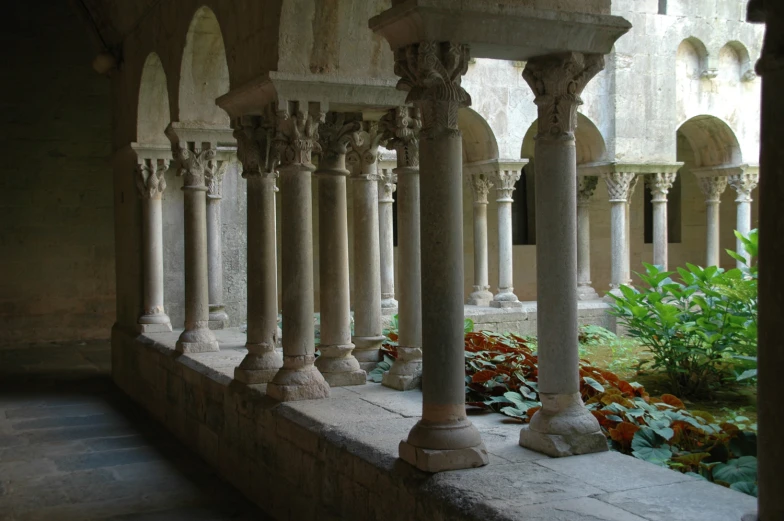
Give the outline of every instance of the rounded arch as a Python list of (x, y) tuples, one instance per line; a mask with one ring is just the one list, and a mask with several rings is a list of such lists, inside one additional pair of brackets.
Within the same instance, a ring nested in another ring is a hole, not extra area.
[(463, 146), (463, 159), (464, 163), (468, 163), (499, 158), (499, 151), (497, 141), (493, 132), (486, 120), (475, 111), (469, 108), (460, 108), (458, 114), (458, 126), (462, 134)]
[(735, 134), (728, 124), (720, 118), (710, 115), (700, 115), (691, 118), (680, 125), (677, 132), (687, 140), (694, 154), (694, 163), (696, 167), (708, 167), (726, 165), (738, 165), (742, 163), (742, 156), (740, 146)]
[(138, 98), (136, 142), (150, 144), (168, 144), (169, 141), (163, 132), (171, 120), (170, 108), (168, 96), (166, 74), (159, 56), (155, 52), (151, 52), (145, 61), (142, 71)]
[[(605, 161), (608, 159), (605, 141), (601, 133), (594, 123), (586, 116), (578, 112), (577, 115), (577, 126), (575, 132), (575, 140), (577, 160), (577, 165), (581, 164)], [(521, 149), (521, 158), (532, 160), (534, 157), (534, 147), (535, 137), (538, 132), (538, 119), (532, 123), (524, 137)]]
[(229, 116), (214, 103), (218, 97), (228, 92), (230, 88), (229, 73), (222, 33), (217, 19), (214, 13), (209, 7), (203, 6), (196, 11), (191, 21), (186, 38), (180, 73), (179, 98), (179, 121), (200, 122), (229, 127)]
[(725, 76), (728, 80), (739, 81), (749, 80), (749, 76), (753, 74), (753, 69), (750, 56), (747, 47), (739, 41), (733, 40), (724, 45), (720, 50), (719, 55), (719, 74)]

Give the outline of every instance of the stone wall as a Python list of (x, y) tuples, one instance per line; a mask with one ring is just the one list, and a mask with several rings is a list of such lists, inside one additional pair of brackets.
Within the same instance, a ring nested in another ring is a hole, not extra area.
[(90, 65), (96, 51), (90, 41), (87, 28), (67, 2), (51, 1), (43, 2), (14, 2), (4, 9), (5, 25), (0, 38), (4, 51), (3, 80), (0, 84), (3, 173), (0, 177), (2, 220), (0, 227), (0, 344), (76, 339), (107, 338), (115, 313), (114, 243), (110, 151), (111, 127), (109, 81), (95, 73)]

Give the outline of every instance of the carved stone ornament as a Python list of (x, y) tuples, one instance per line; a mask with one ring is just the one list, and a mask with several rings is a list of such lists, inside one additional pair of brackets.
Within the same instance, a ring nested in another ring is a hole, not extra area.
[(279, 174), (271, 166), (270, 162), (271, 156), (270, 148), (272, 139), (273, 127), (268, 119), (256, 117), (250, 118), (238, 118), (234, 123), (234, 130), (233, 135), (237, 142), (237, 157), (242, 167), (242, 177), (246, 179), (252, 177), (276, 178)]
[(334, 160), (337, 156), (346, 155), (351, 142), (357, 139), (356, 135), (362, 128), (361, 116), (352, 114), (328, 112), (320, 125), (318, 134), (322, 157), (329, 160)]
[(216, 156), (216, 147), (209, 143), (205, 149), (192, 142), (188, 143), (180, 141), (174, 146), (173, 151), (178, 170), (177, 175), (184, 177), (184, 186), (196, 188), (200, 187), (204, 189), (206, 176), (211, 175), (217, 167)]
[(423, 131), (427, 137), (443, 132), (453, 136), (459, 136), (458, 123), (458, 108), (471, 106), (471, 98), (461, 86), (461, 78), (466, 73), (469, 60), (469, 49), (468, 45), (449, 42), (426, 41), (397, 49), (395, 53), (395, 72), (400, 78), (396, 88), (408, 92), (406, 102), (416, 104), (422, 110), (424, 125)]
[(752, 202), (751, 193), (757, 186), (759, 181), (759, 174), (757, 173), (741, 172), (741, 173), (729, 176), (728, 183), (737, 193), (736, 202)]
[(315, 169), (312, 163), (312, 153), (319, 153), (321, 148), (318, 142), (319, 135), (318, 131), (319, 125), (324, 119), (324, 112), (310, 113), (306, 110), (301, 110), (298, 105), (296, 110), (278, 110), (276, 117), (276, 131), (273, 140), (273, 164), (283, 167), (294, 166), (303, 166), (309, 169)]
[(397, 177), (390, 169), (383, 169), (379, 174), (379, 202), (394, 203), (393, 194), (396, 190)]
[(496, 185), (497, 197), (497, 202), (513, 202), (512, 195), (515, 189), (515, 185), (520, 178), (522, 173), (521, 170), (500, 170), (495, 172), (493, 179)]
[(362, 130), (350, 133), (350, 148), (347, 153), (346, 161), (352, 168), (356, 176), (361, 176), (369, 179), (378, 181), (378, 176), (377, 171), (373, 166), (377, 162), (379, 155), (379, 147), (383, 141), (383, 136), (380, 130), (378, 122), (372, 122), (368, 121), (362, 123)]
[(488, 196), (493, 183), (492, 176), (482, 172), (468, 174), (468, 182), (473, 194), (473, 204), (488, 204)]
[(222, 198), (222, 182), (229, 165), (231, 161), (217, 160), (215, 169), (205, 171), (205, 183), (207, 187), (207, 196), (212, 199), (218, 199)]
[(590, 200), (592, 197), (598, 184), (598, 176), (578, 176), (577, 181), (577, 205), (586, 205), (590, 204)]
[(659, 202), (666, 203), (669, 190), (671, 189), (676, 178), (676, 173), (656, 173), (646, 175), (645, 178), (646, 183), (650, 190), (652, 195), (652, 202)]
[(419, 134), (422, 127), (422, 121), (419, 108), (402, 106), (389, 110), (379, 122), (379, 127), (382, 133), (382, 139), (387, 142), (387, 146), (396, 149), (399, 167), (419, 167)]
[(706, 203), (719, 203), (721, 194), (723, 193), (727, 185), (727, 176), (698, 176), (698, 182), (701, 190), (706, 198)]
[(581, 93), (589, 81), (604, 68), (604, 56), (599, 54), (585, 54), (572, 52), (538, 57), (528, 61), (523, 72), (523, 77), (535, 94), (535, 102), (538, 108), (538, 138), (553, 139), (573, 139), (577, 121), (577, 107), (582, 104)]
[(170, 162), (167, 160), (139, 158), (137, 164), (136, 179), (140, 197), (144, 199), (160, 198), (167, 187), (164, 174), (168, 170)]
[(633, 189), (633, 183), (636, 184), (636, 174), (628, 172), (614, 172), (607, 173), (603, 176), (607, 186), (609, 198), (609, 202), (620, 202), (627, 203), (630, 197)]

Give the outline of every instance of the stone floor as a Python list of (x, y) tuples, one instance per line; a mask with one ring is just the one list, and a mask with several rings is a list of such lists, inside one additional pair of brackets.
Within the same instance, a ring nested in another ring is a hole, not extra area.
[(197, 456), (181, 447), (174, 437), (151, 419), (116, 388), (110, 378), (110, 347), (108, 342), (83, 344), (45, 344), (16, 349), (0, 348), (0, 521), (57, 521), (107, 519), (119, 521), (238, 520), (270, 520), (261, 511), (223, 481)]

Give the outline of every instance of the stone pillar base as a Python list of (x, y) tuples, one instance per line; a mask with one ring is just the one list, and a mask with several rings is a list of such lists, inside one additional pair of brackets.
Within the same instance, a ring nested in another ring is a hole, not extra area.
[(321, 356), (315, 360), (315, 365), (321, 373), (325, 380), (331, 387), (335, 387), (357, 385), (362, 385), (366, 384), (367, 378), (367, 374), (364, 370), (360, 369), (360, 364), (352, 354), (355, 345), (350, 344), (346, 345), (320, 345)]
[(209, 328), (213, 330), (225, 329), (225, 328), (229, 327), (229, 317), (225, 311), (223, 306), (210, 306), (209, 319)]
[(170, 332), (172, 329), (170, 319), (167, 314), (160, 312), (162, 313), (152, 313), (141, 315), (138, 319), (137, 329), (141, 333)]
[(255, 369), (257, 370), (241, 369), (237, 366), (234, 371), (234, 379), (239, 382), (249, 385), (263, 384), (271, 382), (278, 371), (277, 369)]
[[(238, 366), (235, 368), (234, 375), (235, 380), (250, 385), (267, 383), (273, 380), (274, 377), (282, 366), (282, 357), (273, 347), (273, 351), (266, 351), (270, 347), (266, 344), (246, 344), (249, 352)], [(258, 354), (260, 350), (262, 354)]]
[(279, 370), (267, 387), (267, 395), (281, 402), (328, 398), (330, 394), (330, 388), (323, 376), (313, 364), (313, 355), (299, 356), (284, 356), (284, 367)]
[(382, 377), (382, 385), (386, 386), (386, 387), (401, 391), (406, 391), (418, 388), (421, 384), (421, 374), (415, 375), (409, 375), (391, 374), (391, 371), (385, 371)]
[(577, 290), (577, 294), (578, 300), (584, 301), (591, 300), (598, 300), (601, 298), (592, 286), (589, 285), (585, 286), (578, 286)]
[(519, 445), (553, 457), (561, 457), (607, 451), (608, 447), (607, 439), (602, 432), (598, 422), (584, 406), (579, 393), (571, 394), (547, 394), (541, 393), (542, 407), (532, 418), (530, 424), (523, 427), (520, 434)]
[(176, 351), (182, 353), (193, 353), (212, 352), (219, 351), (219, 344), (215, 336), (210, 329), (206, 328), (203, 321), (198, 328), (192, 329), (185, 329), (178, 338), (176, 345)]
[(613, 288), (609, 291), (608, 291), (602, 299), (605, 302), (609, 304), (613, 304), (615, 303), (615, 299), (613, 299), (611, 295), (620, 296), (618, 297), (622, 296), (622, 294), (619, 288)]
[(170, 323), (160, 323), (150, 324), (138, 323), (137, 328), (138, 332), (143, 333), (149, 333), (170, 332), (173, 330)]
[(380, 348), (385, 338), (382, 334), (378, 336), (356, 336), (352, 337), (352, 342), (355, 346), (354, 355), (358, 361), (361, 369), (368, 372), (373, 370), (381, 359)]
[(493, 300), (489, 303), (490, 307), (499, 308), (522, 308), (523, 306), (522, 302), (518, 301), (503, 301)]
[(493, 295), (490, 291), (482, 290), (478, 290), (471, 293), (467, 301), (467, 305), (480, 306), (485, 307), (489, 307), (490, 303), (493, 299)]
[(410, 390), (419, 387), (421, 382), (422, 364), (422, 349), (417, 347), (404, 347), (400, 346), (397, 348), (398, 356), (389, 371), (385, 372), (382, 377), (382, 385), (398, 390), (403, 391)]
[(382, 315), (395, 315), (398, 311), (398, 301), (392, 297), (388, 299), (382, 299), (381, 304), (381, 309)]
[(473, 447), (447, 450), (427, 449), (413, 446), (404, 440), (399, 443), (399, 455), (402, 460), (423, 471), (433, 473), (445, 471), (480, 467), (488, 464), (489, 459), (487, 450), (483, 442)]
[(219, 344), (217, 341), (207, 342), (185, 342), (178, 340), (176, 344), (176, 351), (182, 353), (192, 353), (215, 352), (219, 351)]

